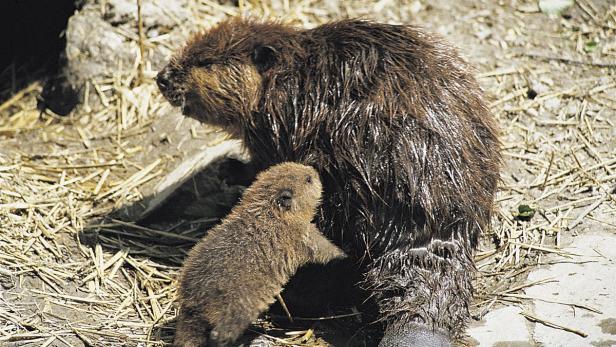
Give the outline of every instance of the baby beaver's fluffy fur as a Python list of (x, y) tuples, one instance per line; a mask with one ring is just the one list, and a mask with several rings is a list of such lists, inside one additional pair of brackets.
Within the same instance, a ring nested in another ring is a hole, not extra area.
[(344, 253), (323, 236), (311, 222), (320, 200), (322, 188), (317, 171), (310, 167), (293, 163), (284, 163), (272, 167), (258, 175), (256, 180), (245, 192), (241, 201), (219, 225), (210, 230), (207, 234), (190, 252), (183, 266), (180, 282), (180, 310), (174, 343), (177, 347), (224, 346), (236, 340), (250, 324), (273, 303), (285, 284), (298, 268), (308, 263), (326, 263), (333, 259), (344, 257)]
[(472, 291), (471, 281), (474, 271), (472, 256), (480, 232), (489, 226), (500, 167), (500, 149), (495, 122), (484, 101), (472, 70), (453, 49), (440, 38), (413, 26), (383, 24), (360, 20), (341, 20), (305, 30), (280, 24), (234, 18), (193, 37), (159, 74), (157, 82), (164, 96), (174, 105), (182, 107), (185, 114), (207, 123), (221, 126), (244, 142), (256, 164), (264, 168), (285, 161), (297, 161), (314, 166), (321, 175), (324, 188), (324, 200), (317, 219), (318, 227), (340, 245), (347, 245), (366, 273), (364, 286), (373, 291), (387, 328), (381, 346), (403, 346), (415, 344), (448, 345), (447, 339), (458, 336), (464, 330)]

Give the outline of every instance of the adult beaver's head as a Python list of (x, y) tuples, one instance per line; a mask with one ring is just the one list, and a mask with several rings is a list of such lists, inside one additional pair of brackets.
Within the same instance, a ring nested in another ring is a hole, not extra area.
[(232, 132), (239, 129), (238, 120), (254, 111), (261, 96), (262, 75), (284, 59), (283, 55), (291, 46), (294, 29), (273, 23), (261, 23), (240, 18), (236, 18), (222, 23), (210, 30), (194, 36), (186, 45), (157, 76), (157, 84), (165, 98), (174, 106), (181, 106), (184, 114), (206, 123), (220, 125)]

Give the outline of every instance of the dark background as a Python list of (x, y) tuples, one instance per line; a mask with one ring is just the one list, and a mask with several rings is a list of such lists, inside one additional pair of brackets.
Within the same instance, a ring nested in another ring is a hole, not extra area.
[(80, 5), (80, 0), (0, 0), (0, 102), (4, 101), (13, 94), (33, 81), (55, 74), (61, 62), (59, 57), (65, 46), (65, 38), (63, 34), (69, 18)]

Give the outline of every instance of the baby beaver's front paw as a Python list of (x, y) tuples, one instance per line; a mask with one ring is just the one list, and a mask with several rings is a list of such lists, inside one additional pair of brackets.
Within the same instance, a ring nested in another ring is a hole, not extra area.
[(210, 333), (207, 347), (220, 347), (224, 346), (219, 340), (219, 333), (214, 328)]
[(232, 334), (230, 331), (223, 330), (221, 331), (213, 328), (209, 334), (209, 337), (207, 347), (222, 347), (235, 346), (238, 344), (234, 342), (236, 339), (234, 334), (232, 338)]

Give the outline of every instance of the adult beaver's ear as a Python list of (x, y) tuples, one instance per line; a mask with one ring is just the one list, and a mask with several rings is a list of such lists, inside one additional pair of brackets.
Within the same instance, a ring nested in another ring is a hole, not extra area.
[(254, 50), (251, 55), (251, 59), (257, 68), (259, 72), (264, 72), (271, 68), (275, 64), (277, 60), (277, 52), (273, 47), (269, 46), (257, 46)]
[(281, 210), (287, 211), (291, 209), (292, 205), (293, 192), (291, 190), (285, 189), (280, 192), (277, 197), (276, 200), (277, 205), (281, 208)]

